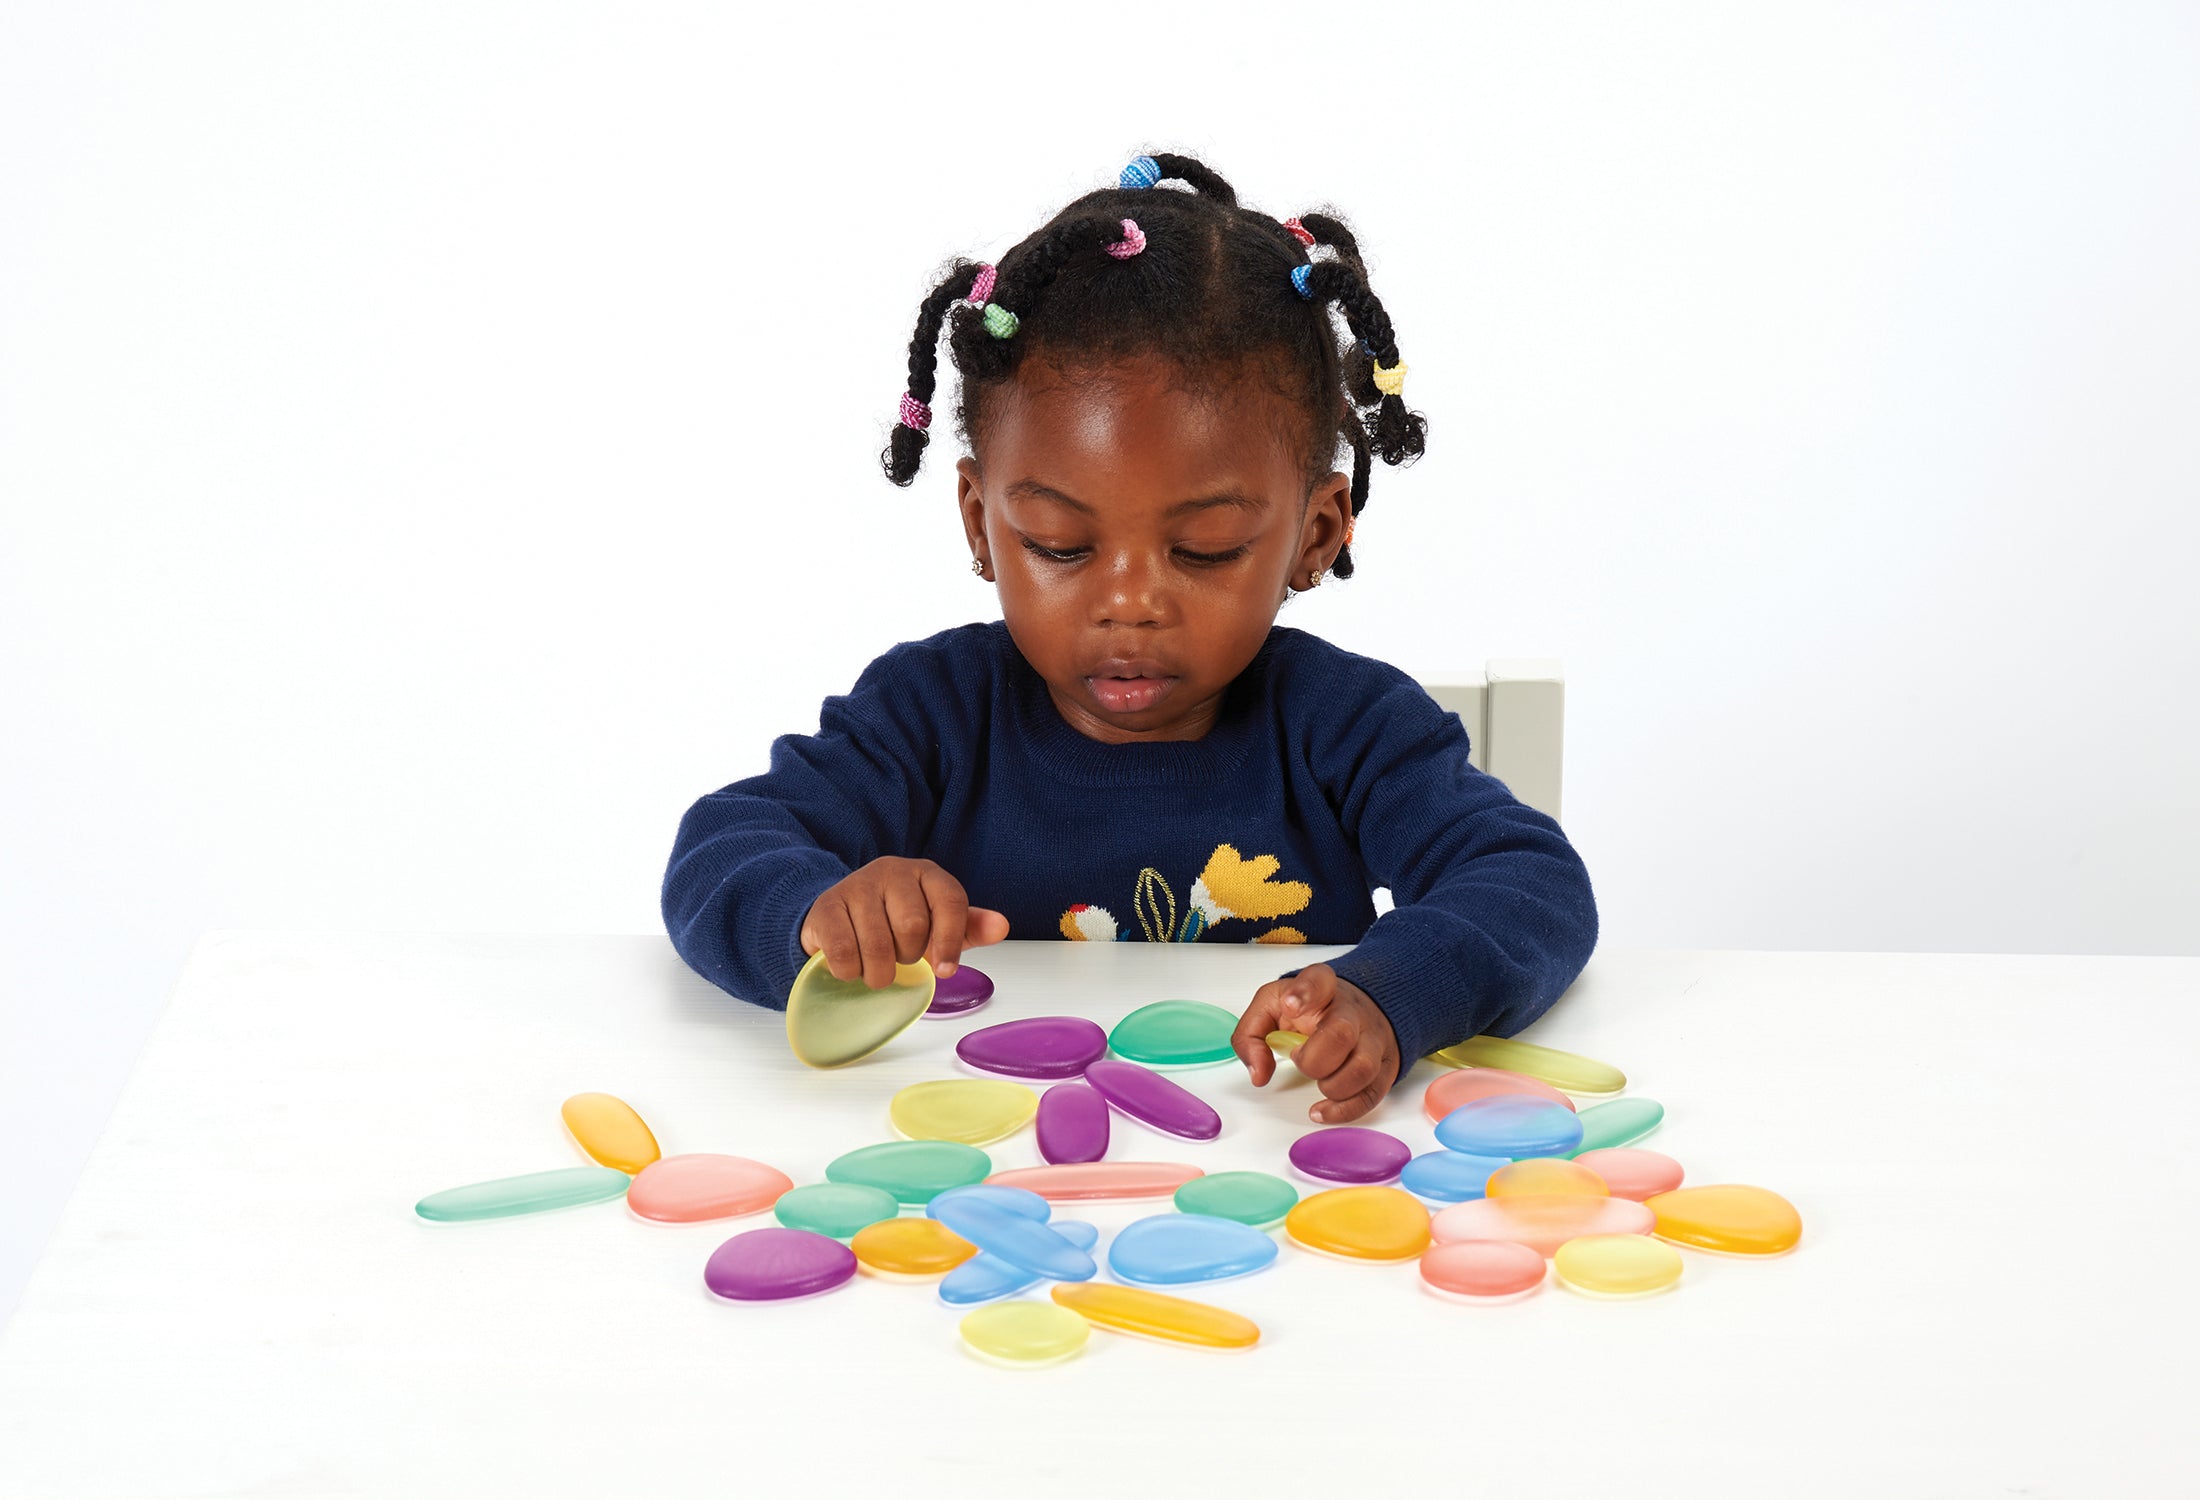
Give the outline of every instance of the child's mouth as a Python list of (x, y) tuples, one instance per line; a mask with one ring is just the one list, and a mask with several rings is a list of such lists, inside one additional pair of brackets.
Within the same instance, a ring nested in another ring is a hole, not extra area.
[(1175, 678), (1138, 677), (1128, 678), (1098, 676), (1086, 678), (1089, 689), (1104, 709), (1117, 715), (1141, 712), (1154, 706), (1174, 684)]

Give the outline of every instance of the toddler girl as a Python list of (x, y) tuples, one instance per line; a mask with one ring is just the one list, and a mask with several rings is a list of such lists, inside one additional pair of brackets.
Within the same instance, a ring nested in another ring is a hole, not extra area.
[[(775, 739), (768, 770), (703, 797), (683, 817), (662, 888), (662, 913), (678, 953), (734, 996), (779, 1008), (805, 959), (821, 950), (834, 976), (880, 986), (919, 955), (950, 974), (964, 949), (1016, 936), (1092, 941), (1211, 941), (1357, 945), (1333, 962), (1288, 969), (1250, 997), (1233, 1042), (1256, 1085), (1273, 1075), (1270, 1030), (1305, 1032), (1295, 1064), (1320, 1083), (1314, 1121), (1342, 1124), (1372, 1109), (1415, 1058), (1475, 1033), (1512, 1034), (1542, 1013), (1587, 963), (1598, 927), (1589, 878), (1557, 824), (1470, 764), (1463, 725), (1401, 670), (1273, 622), (1289, 594), (1354, 574), (1350, 539), (1367, 500), (1372, 455), (1394, 466), (1421, 455), (1425, 422), (1401, 400), (1406, 366), (1351, 232), (1337, 218), (1311, 213), (1281, 222), (1239, 205), (1228, 183), (1188, 156), (1136, 158), (1115, 187), (1081, 196), (990, 266), (958, 261), (923, 302), (885, 470), (897, 486), (913, 480), (926, 449), (942, 324), (959, 374), (957, 496), (974, 572), (997, 587), (1003, 620), (960, 626), (890, 648), (821, 709), (819, 732)], [(1396, 906), (1377, 921), (1370, 892), (1388, 886)]]

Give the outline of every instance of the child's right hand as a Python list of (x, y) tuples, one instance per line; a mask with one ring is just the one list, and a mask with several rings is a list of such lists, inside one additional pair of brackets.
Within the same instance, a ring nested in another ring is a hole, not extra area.
[(1008, 918), (996, 910), (970, 907), (962, 884), (935, 861), (887, 856), (870, 862), (820, 895), (804, 918), (799, 937), (806, 954), (824, 953), (829, 971), (843, 982), (860, 978), (873, 990), (892, 983), (896, 965), (925, 957), (941, 978), (953, 973), (963, 949), (1003, 941), (1009, 932)]

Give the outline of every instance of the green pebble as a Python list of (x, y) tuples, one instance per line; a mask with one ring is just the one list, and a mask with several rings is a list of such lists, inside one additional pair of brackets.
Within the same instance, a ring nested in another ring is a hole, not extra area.
[(967, 1144), (946, 1141), (914, 1140), (882, 1143), (849, 1152), (826, 1166), (828, 1182), (863, 1185), (883, 1189), (903, 1205), (922, 1206), (948, 1188), (977, 1184), (992, 1172), (992, 1161), (985, 1152)]
[(1205, 1002), (1170, 1000), (1144, 1006), (1120, 1020), (1109, 1035), (1109, 1047), (1118, 1057), (1149, 1066), (1184, 1067), (1228, 1061), (1234, 1056), (1231, 1040), (1238, 1018), (1228, 1011)]
[(1282, 1221), (1300, 1198), (1295, 1186), (1271, 1174), (1255, 1171), (1230, 1171), (1197, 1177), (1183, 1184), (1174, 1194), (1174, 1203), (1179, 1212), (1194, 1213), (1233, 1220), (1257, 1228), (1268, 1228)]
[(783, 1226), (845, 1240), (871, 1224), (898, 1216), (901, 1205), (893, 1194), (875, 1186), (830, 1182), (800, 1186), (781, 1195), (774, 1205), (775, 1216)]
[(592, 1166), (557, 1169), (457, 1187), (429, 1195), (416, 1203), (416, 1213), (423, 1219), (441, 1222), (460, 1222), (514, 1216), (600, 1202), (624, 1195), (632, 1179), (628, 1174), (608, 1167)]
[(1651, 1133), (1663, 1121), (1664, 1107), (1654, 1100), (1631, 1097), (1588, 1106), (1578, 1112), (1584, 1136), (1579, 1146), (1567, 1154), (1571, 1158), (1588, 1151), (1625, 1145)]

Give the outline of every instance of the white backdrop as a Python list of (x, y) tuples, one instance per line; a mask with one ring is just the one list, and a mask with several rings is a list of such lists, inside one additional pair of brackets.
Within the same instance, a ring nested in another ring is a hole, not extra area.
[(1557, 655), (1569, 671), (1566, 825), (1594, 875), (1607, 945), (2168, 953), (2200, 952), (2196, 407), (2200, 350), (2200, 18), (2191, 6), (1232, 7), (822, 7), (760, 23), (744, 7), (362, 4), (131, 7), (20, 1), (0, 10), (0, 1130), (0, 1315), (12, 1304), (186, 951), (208, 926), (659, 931), (657, 888), (677, 818), (694, 797), (747, 773), (890, 643), (997, 612), (968, 567), (952, 507), (951, 438), (908, 493), (877, 474), (917, 300), (940, 259), (998, 252), (1141, 148), (1195, 152), (1278, 216), (1331, 202), (1361, 231), (1431, 429), (1424, 463), (1378, 474), (1352, 582), (1326, 584), (1282, 619), (1429, 677), (1498, 655)]

